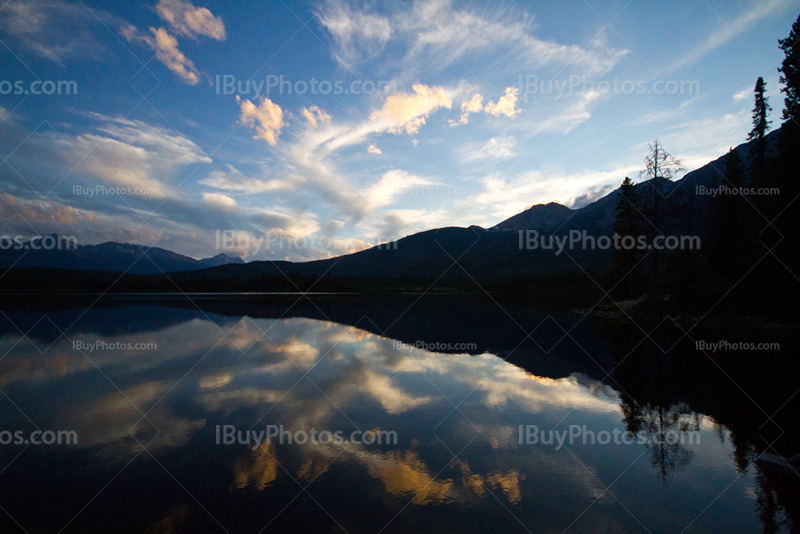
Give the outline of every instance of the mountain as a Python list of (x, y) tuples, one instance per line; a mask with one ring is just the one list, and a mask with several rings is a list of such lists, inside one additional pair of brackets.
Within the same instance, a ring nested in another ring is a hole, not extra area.
[[(542, 239), (553, 235), (563, 240), (578, 231), (593, 236), (612, 235), (619, 189), (577, 210), (555, 203), (536, 205), (488, 229), (476, 226), (466, 228), (448, 227), (419, 232), (389, 244), (334, 258), (300, 263), (284, 261), (256, 261), (248, 262), (222, 254), (203, 260), (197, 260), (161, 249), (114, 242), (80, 247), (66, 251), (20, 250), (0, 246), (0, 267), (46, 267), (79, 270), (125, 271), (138, 258), (128, 272), (132, 274), (158, 274), (162, 271), (176, 274), (169, 277), (182, 286), (222, 291), (229, 286), (252, 291), (271, 291), (275, 285), (293, 277), (350, 277), (416, 280), (418, 285), (426, 287), (435, 280), (497, 281), (516, 277), (557, 273), (601, 272), (607, 268), (612, 255), (611, 250), (590, 249), (579, 246), (560, 251), (545, 240), (532, 247), (525, 240), (524, 230), (536, 230)], [(660, 230), (667, 235), (696, 235), (704, 239), (708, 235), (711, 196), (698, 194), (697, 187), (719, 187), (725, 172), (727, 154), (673, 182), (661, 181)], [(637, 183), (636, 188), (645, 199), (650, 199), (655, 192), (650, 181)], [(750, 144), (746, 143), (735, 148), (747, 163)], [(774, 146), (779, 129), (769, 135), (770, 143)], [(280, 290), (292, 290), (298, 286), (293, 283)], [(156, 281), (136, 281), (144, 287)], [(643, 213), (643, 226), (647, 228), (646, 217)]]
[(152, 274), (203, 269), (231, 263), (245, 263), (239, 258), (232, 258), (224, 254), (205, 259), (199, 260), (157, 247), (147, 247), (128, 243), (108, 242), (95, 245), (79, 245), (65, 237), (52, 234), (48, 236), (34, 238), (26, 242), (19, 239), (13, 240), (6, 238), (0, 239), (0, 268), (54, 268), (90, 271), (128, 272), (134, 274)]
[(576, 211), (555, 202), (551, 202), (547, 204), (537, 204), (526, 210), (505, 220), (489, 229), (492, 230), (507, 231), (532, 230), (536, 230), (540, 232), (556, 227), (564, 223)]
[(232, 257), (223, 253), (217, 255), (212, 257), (199, 260), (202, 265), (206, 267), (214, 267), (222, 265), (233, 264), (245, 264), (244, 260), (238, 257)]

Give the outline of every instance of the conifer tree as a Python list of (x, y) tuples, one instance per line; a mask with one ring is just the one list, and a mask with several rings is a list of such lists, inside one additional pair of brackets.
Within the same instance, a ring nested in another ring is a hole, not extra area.
[(626, 177), (621, 183), (619, 197), (615, 209), (614, 233), (620, 236), (621, 247), (615, 248), (612, 260), (615, 274), (619, 276), (615, 282), (623, 282), (629, 298), (633, 298), (635, 285), (635, 272), (640, 253), (634, 246), (628, 247), (631, 241), (628, 237), (635, 240), (640, 230), (639, 220), (640, 216), (639, 207), (639, 196), (634, 183), (630, 178)]
[(754, 95), (755, 105), (752, 111), (753, 115), (753, 127), (748, 136), (748, 141), (754, 141), (753, 145), (750, 150), (753, 170), (757, 172), (763, 169), (765, 156), (767, 152), (766, 135), (771, 122), (767, 118), (771, 108), (768, 102), (768, 98), (765, 94), (766, 88), (766, 83), (762, 77), (759, 77), (754, 88)]
[(711, 230), (711, 262), (714, 273), (723, 279), (726, 283), (741, 275), (741, 267), (749, 245), (748, 228), (745, 221), (748, 220), (748, 208), (747, 201), (737, 189), (741, 189), (743, 185), (743, 175), (741, 159), (737, 152), (731, 148), (727, 156), (725, 176), (723, 183), (726, 189), (713, 200), (712, 210), (713, 222)]

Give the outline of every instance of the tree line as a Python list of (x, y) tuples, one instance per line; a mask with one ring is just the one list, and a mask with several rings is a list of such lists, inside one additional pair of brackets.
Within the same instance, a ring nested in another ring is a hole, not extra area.
[(621, 235), (647, 235), (653, 238), (664, 235), (663, 222), (666, 216), (683, 232), (704, 235), (701, 250), (677, 250), (663, 254), (658, 250), (616, 249), (607, 276), (612, 295), (619, 298), (635, 298), (644, 294), (672, 299), (681, 307), (706, 306), (728, 299), (726, 308), (774, 311), (792, 306), (800, 278), (800, 187), (798, 172), (800, 166), (800, 20), (799, 16), (787, 37), (777, 42), (785, 56), (778, 70), (784, 102), (780, 130), (769, 136), (771, 109), (765, 80), (760, 75), (755, 82), (752, 124), (744, 150), (731, 149), (723, 159), (725, 165), (714, 166), (716, 174), (713, 185), (718, 192), (709, 199), (697, 196), (690, 174), (676, 189), (672, 177), (683, 169), (681, 161), (666, 151), (658, 139), (650, 144), (639, 184), (627, 177), (622, 181), (615, 210), (614, 231)]

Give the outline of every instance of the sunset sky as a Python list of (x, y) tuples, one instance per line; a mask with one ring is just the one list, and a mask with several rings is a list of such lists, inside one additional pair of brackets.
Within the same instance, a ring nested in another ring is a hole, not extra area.
[(554, 201), (576, 208), (613, 190), (625, 176), (637, 177), (649, 142), (658, 137), (691, 171), (747, 139), (754, 82), (763, 75), (771, 98), (773, 127), (779, 126), (782, 106), (777, 69), (783, 55), (776, 42), (788, 34), (799, 4), (788, 0), (742, 1), (703, 0), (662, 3), (596, 1), (469, 3), (441, 1), (351, 2), (216, 1), (64, 2), (53, 0), (0, 0), (0, 232), (3, 236), (57, 234), (76, 236), (81, 244), (120, 241), (158, 246), (198, 258), (219, 254), (219, 232), (237, 233), (235, 253), (248, 260), (325, 258), (440, 226), (491, 226), (533, 204)]

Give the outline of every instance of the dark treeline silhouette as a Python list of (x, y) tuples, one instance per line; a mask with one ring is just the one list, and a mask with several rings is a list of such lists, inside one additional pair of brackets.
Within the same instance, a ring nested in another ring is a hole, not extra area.
[[(734, 149), (712, 165), (717, 175), (715, 181), (702, 185), (719, 190), (707, 200), (696, 193), (691, 173), (678, 187), (659, 194), (680, 164), (655, 140), (645, 161), (647, 182), (636, 185), (627, 177), (622, 183), (617, 203), (614, 231), (623, 236), (664, 235), (663, 220), (672, 218), (673, 230), (703, 237), (700, 250), (644, 251), (615, 250), (613, 264), (606, 278), (613, 295), (619, 298), (632, 298), (645, 293), (670, 301), (669, 307), (681, 310), (702, 312), (724, 299), (723, 309), (737, 313), (780, 313), (792, 310), (795, 303), (800, 269), (800, 164), (800, 23), (799, 17), (787, 38), (778, 42), (786, 57), (779, 68), (781, 92), (785, 95), (781, 129), (776, 132), (777, 142), (770, 142), (769, 105), (764, 78), (758, 77), (754, 90), (753, 125), (745, 146)], [(666, 276), (659, 272), (659, 254), (666, 265)]]

